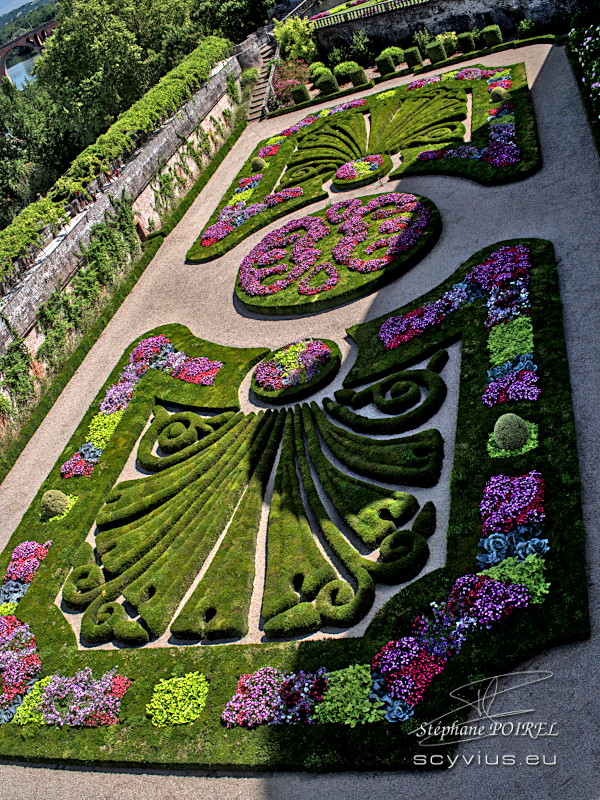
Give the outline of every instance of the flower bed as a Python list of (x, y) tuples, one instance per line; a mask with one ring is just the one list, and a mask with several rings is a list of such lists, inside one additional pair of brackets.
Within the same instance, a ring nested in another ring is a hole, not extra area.
[(179, 677), (173, 677), (169, 679), (161, 679), (154, 689), (151, 701), (146, 707), (146, 711), (154, 726), (163, 727), (170, 725), (186, 724), (195, 721), (200, 715), (205, 705), (208, 692), (208, 683), (204, 675), (196, 672)]
[(391, 158), (387, 155), (367, 155), (362, 158), (349, 162), (338, 168), (333, 179), (332, 184), (335, 188), (342, 190), (344, 189), (349, 190), (370, 184), (386, 175), (392, 167), (392, 163)]
[(212, 385), (216, 376), (223, 365), (220, 361), (212, 361), (204, 357), (192, 358), (175, 349), (168, 337), (162, 335), (142, 340), (131, 353), (127, 367), (123, 370), (117, 382), (109, 386), (100, 405), (100, 414), (96, 415), (89, 426), (86, 441), (61, 467), (61, 478), (86, 477), (91, 475), (104, 450), (120, 421), (123, 413), (131, 401), (136, 387), (139, 382), (150, 369), (155, 369), (187, 383), (205, 386)]
[(332, 307), (368, 293), (399, 274), (432, 246), (439, 233), (439, 216), (434, 206), (424, 198), (409, 194), (390, 193), (373, 197), (337, 202), (324, 212), (292, 221), (268, 235), (242, 260), (235, 294), (246, 307), (260, 313), (293, 314), (309, 308), (313, 311), (324, 307)]
[(278, 349), (274, 354), (261, 362), (254, 370), (251, 387), (254, 394), (262, 400), (273, 403), (282, 403), (293, 402), (309, 396), (326, 385), (335, 377), (341, 362), (341, 353), (337, 345), (329, 340), (302, 339)]
[(41, 561), (45, 559), (53, 541), (47, 541), (43, 544), (33, 541), (26, 541), (14, 548), (9, 565), (4, 576), (3, 585), (0, 589), (0, 603), (11, 603), (18, 602), (26, 593), (33, 578), (39, 569)]

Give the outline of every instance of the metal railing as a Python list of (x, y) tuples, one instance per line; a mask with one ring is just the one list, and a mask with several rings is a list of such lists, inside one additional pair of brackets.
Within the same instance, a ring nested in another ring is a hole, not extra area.
[(361, 19), (386, 13), (393, 10), (401, 9), (426, 4), (433, 0), (385, 0), (387, 1), (364, 7), (358, 7), (312, 21), (314, 28), (321, 28), (336, 25), (353, 20)]

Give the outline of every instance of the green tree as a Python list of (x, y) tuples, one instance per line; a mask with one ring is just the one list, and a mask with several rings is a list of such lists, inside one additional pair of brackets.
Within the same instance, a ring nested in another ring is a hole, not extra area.
[(284, 22), (275, 20), (274, 36), (281, 47), (284, 60), (302, 60), (309, 64), (313, 62), (317, 55), (317, 47), (312, 34), (312, 27), (307, 18), (292, 17)]

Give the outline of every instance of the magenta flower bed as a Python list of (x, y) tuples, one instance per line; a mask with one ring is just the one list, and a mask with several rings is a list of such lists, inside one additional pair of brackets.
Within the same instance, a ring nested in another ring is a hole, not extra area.
[[(426, 229), (432, 215), (415, 195), (390, 193), (375, 197), (364, 205), (359, 199), (338, 202), (326, 210), (325, 219), (315, 215), (291, 221), (266, 236), (243, 260), (239, 272), (239, 287), (250, 297), (275, 294), (297, 282), (297, 294), (302, 295), (316, 295), (332, 289), (340, 282), (340, 273), (336, 265), (345, 266), (351, 271), (369, 273), (381, 270), (416, 244)], [(315, 245), (333, 232), (331, 225), (336, 225), (343, 237), (331, 250), (335, 265), (328, 261), (318, 262), (324, 251)], [(356, 254), (357, 246), (370, 238), (374, 240), (365, 247), (365, 255), (372, 255), (375, 251), (385, 248), (384, 253), (376, 258), (361, 258)], [(317, 286), (310, 285), (311, 280), (320, 273), (325, 273), (326, 279)], [(381, 220), (381, 224), (375, 230), (370, 223)], [(387, 239), (378, 234), (391, 234)], [(283, 277), (272, 280), (277, 274)]]
[(532, 471), (527, 474), (515, 477), (500, 475), (491, 478), (485, 486), (480, 508), (483, 524), (483, 533), (484, 537), (496, 532), (507, 532), (519, 525), (534, 522), (542, 522), (545, 518), (543, 502), (544, 498), (544, 484), (541, 474), (536, 471)]
[(0, 696), (0, 722), (6, 722), (12, 719), (21, 699), (27, 692), (41, 671), (41, 660), (37, 650), (36, 641), (27, 624), (21, 623), (14, 615), (0, 616), (0, 673), (1, 677)]
[(4, 582), (11, 580), (26, 583), (30, 583), (37, 572), (40, 566), (41, 561), (45, 559), (52, 544), (51, 540), (41, 544), (36, 541), (26, 541), (15, 547), (12, 553), (10, 562), (4, 577)]

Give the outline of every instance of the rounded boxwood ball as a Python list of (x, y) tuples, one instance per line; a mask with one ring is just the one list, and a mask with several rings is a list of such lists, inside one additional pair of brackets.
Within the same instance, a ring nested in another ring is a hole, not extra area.
[(502, 101), (506, 100), (508, 96), (508, 93), (506, 89), (502, 87), (496, 87), (492, 89), (490, 94), (491, 100), (495, 102)]
[(267, 162), (261, 157), (257, 156), (252, 159), (251, 165), (251, 169), (254, 171), (264, 170), (267, 166)]
[(508, 413), (499, 417), (494, 426), (494, 439), (498, 447), (503, 450), (519, 450), (527, 443), (530, 433), (526, 423), (520, 416), (512, 413)]
[(67, 495), (58, 490), (48, 490), (42, 495), (41, 504), (43, 513), (48, 517), (58, 516), (66, 511), (69, 505), (69, 499)]

